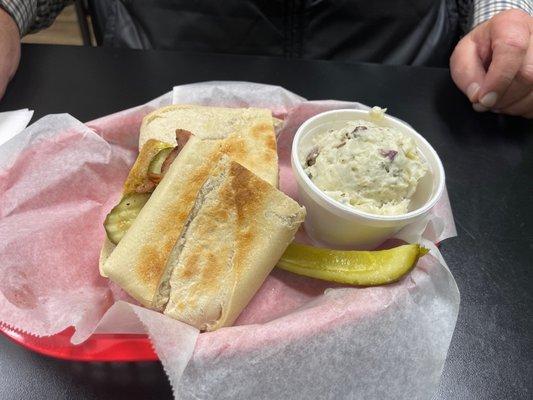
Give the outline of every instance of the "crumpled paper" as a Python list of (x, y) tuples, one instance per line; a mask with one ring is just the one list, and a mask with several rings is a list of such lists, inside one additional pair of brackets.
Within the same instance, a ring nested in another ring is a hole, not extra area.
[(0, 145), (6, 142), (26, 128), (33, 115), (33, 110), (25, 109), (20, 109), (20, 110), (1, 112), (0, 115)]
[[(459, 304), (458, 289), (435, 243), (456, 234), (447, 193), (426, 220), (406, 227), (397, 235), (401, 239), (420, 242), (431, 250), (413, 271), (398, 283), (374, 288), (351, 288), (298, 276), (275, 269), (232, 327), (201, 334), (194, 328), (139, 306), (120, 289), (98, 275), (98, 253), (104, 234), (101, 223), (120, 196), (121, 185), (135, 157), (139, 126), (143, 116), (154, 109), (174, 102), (226, 106), (258, 106), (271, 108), (275, 116), (286, 120), (278, 138), (281, 189), (296, 198), (295, 184), (290, 167), (290, 145), (296, 129), (307, 118), (319, 112), (336, 108), (366, 108), (362, 104), (333, 101), (308, 101), (279, 87), (241, 82), (208, 82), (182, 86), (144, 105), (83, 124), (68, 115), (51, 115), (43, 118), (0, 147), (0, 322), (38, 336), (52, 335), (74, 325), (73, 343), (80, 343), (93, 332), (147, 333), (169, 377), (176, 399), (243, 399), (256, 398), (275, 399), (344, 398), (385, 399), (430, 399), (437, 386), (456, 321)], [(298, 240), (306, 241), (305, 233), (299, 232)]]

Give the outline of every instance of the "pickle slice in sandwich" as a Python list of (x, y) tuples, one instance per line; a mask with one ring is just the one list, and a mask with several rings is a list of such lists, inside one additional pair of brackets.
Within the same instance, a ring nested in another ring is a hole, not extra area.
[(159, 183), (162, 178), (163, 174), (162, 167), (169, 155), (175, 148), (168, 147), (159, 151), (153, 158), (149, 165), (148, 170), (148, 176), (153, 182)]
[(279, 268), (304, 276), (345, 284), (360, 286), (373, 286), (387, 284), (397, 281), (414, 268), (419, 258), (429, 251), (417, 244), (404, 245), (387, 250), (367, 251), (348, 251), (332, 250), (291, 243), (278, 263)]
[(158, 184), (149, 179), (148, 174), (148, 168), (154, 158), (164, 149), (172, 150), (172, 145), (155, 139), (152, 139), (147, 141), (140, 151), (138, 156), (128, 175), (123, 187), (123, 196), (119, 204), (112, 209), (104, 221), (104, 225), (109, 241), (115, 245), (117, 245), (146, 202), (157, 185)]
[(169, 152), (173, 147), (171, 144), (150, 138), (141, 149), (137, 158), (132, 168), (129, 173), (124, 185), (123, 191), (124, 195), (131, 193), (147, 193), (151, 192), (155, 189), (156, 185), (149, 177), (149, 168), (153, 161), (163, 149), (170, 149)]
[(121, 201), (108, 215), (104, 223), (108, 238), (113, 244), (117, 245), (131, 225), (150, 196), (155, 189), (174, 160), (192, 135), (189, 131), (178, 129), (176, 132), (176, 138), (178, 145), (175, 147), (168, 143), (153, 139), (148, 140), (142, 148), (125, 182), (123, 192), (124, 195)]
[(104, 226), (109, 240), (114, 244), (118, 244), (137, 216), (150, 197), (150, 193), (131, 193), (124, 196), (118, 205), (113, 208), (104, 221)]
[(147, 175), (155, 184), (159, 183), (170, 167), (170, 166), (192, 135), (192, 133), (186, 130), (180, 129), (176, 129), (176, 139), (177, 145), (174, 147), (164, 148), (157, 154), (154, 157), (150, 163)]

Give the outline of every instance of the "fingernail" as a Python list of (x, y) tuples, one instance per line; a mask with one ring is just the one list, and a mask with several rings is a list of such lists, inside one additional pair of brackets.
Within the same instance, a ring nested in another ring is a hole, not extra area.
[(471, 102), (472, 101), (473, 101), (480, 87), (480, 85), (474, 82), (475, 83), (472, 83), (468, 86), (466, 91), (467, 93), (467, 95)]
[(479, 103), (474, 103), (472, 106), (475, 111), (478, 112), (484, 112), (488, 111), (488, 108)]
[(498, 96), (496, 92), (490, 92), (486, 94), (480, 99), (480, 103), (486, 107), (489, 108), (493, 107), (496, 103), (498, 98)]

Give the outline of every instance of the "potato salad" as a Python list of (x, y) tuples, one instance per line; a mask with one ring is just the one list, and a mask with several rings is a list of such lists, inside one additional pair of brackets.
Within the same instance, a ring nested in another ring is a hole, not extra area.
[[(418, 182), (428, 171), (427, 165), (418, 152), (415, 141), (395, 128), (381, 126), (367, 120), (355, 120), (346, 123), (341, 129), (325, 131), (316, 135), (314, 139), (314, 145), (308, 153), (303, 156), (303, 166), (306, 173), (316, 186), (333, 199), (341, 203), (372, 214), (385, 215), (400, 215), (408, 212), (410, 200), (416, 190)], [(369, 114), (378, 123), (384, 111), (376, 106)]]

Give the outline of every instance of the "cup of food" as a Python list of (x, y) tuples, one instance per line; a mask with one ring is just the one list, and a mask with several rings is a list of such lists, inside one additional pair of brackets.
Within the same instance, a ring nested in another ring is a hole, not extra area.
[(407, 225), (426, 217), (442, 195), (445, 185), (445, 175), (441, 160), (430, 144), (410, 126), (398, 119), (385, 114), (385, 110), (375, 106), (370, 111), (347, 109), (335, 110), (321, 113), (304, 122), (297, 131), (293, 142), (291, 158), (292, 166), (297, 181), (300, 201), (307, 209), (305, 228), (310, 238), (319, 245), (344, 249), (373, 249)]

